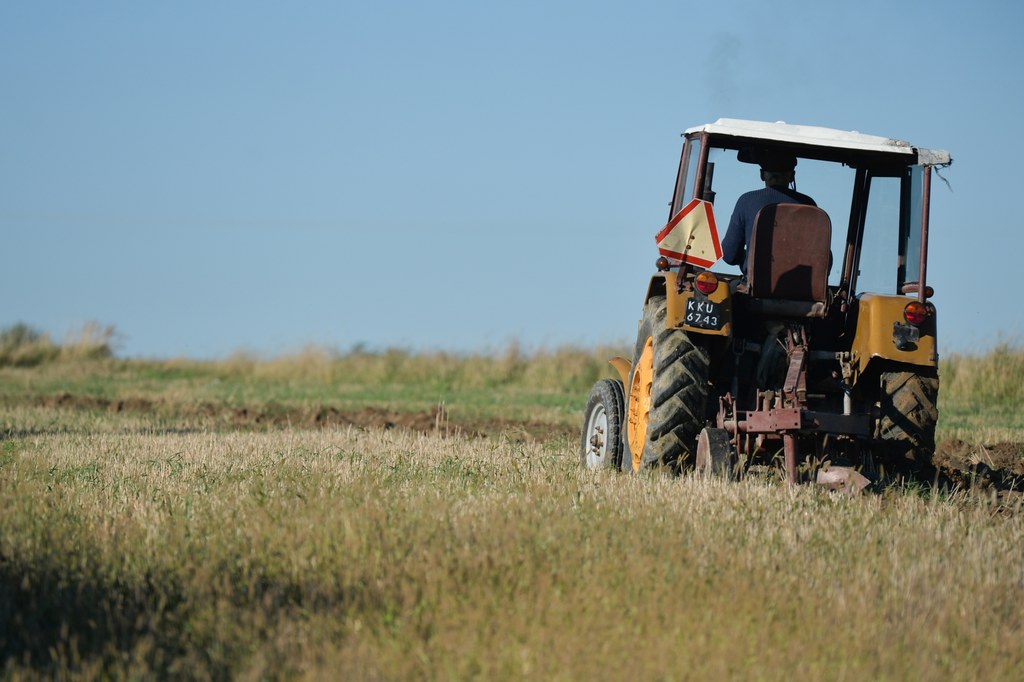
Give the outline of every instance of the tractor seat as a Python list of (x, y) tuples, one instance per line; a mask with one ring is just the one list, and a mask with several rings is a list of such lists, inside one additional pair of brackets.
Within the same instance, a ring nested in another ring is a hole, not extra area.
[(828, 275), (830, 264), (831, 223), (826, 211), (814, 206), (784, 203), (766, 206), (756, 216), (750, 245), (747, 275), (749, 286), (749, 306), (752, 311), (772, 316), (793, 317), (824, 317), (827, 309), (828, 291)]

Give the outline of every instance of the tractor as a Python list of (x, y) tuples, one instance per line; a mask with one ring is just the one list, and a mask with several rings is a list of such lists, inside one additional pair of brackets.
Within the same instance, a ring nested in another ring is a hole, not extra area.
[[(754, 470), (778, 470), (791, 484), (809, 479), (838, 490), (857, 491), (893, 472), (928, 472), (935, 443), (939, 379), (934, 291), (926, 281), (930, 192), (933, 176), (953, 162), (947, 151), (920, 148), (896, 139), (818, 127), (726, 119), (686, 130), (667, 224), (656, 236), (660, 254), (645, 294), (632, 357), (610, 359), (620, 379), (602, 379), (592, 389), (585, 410), (579, 457), (583, 466), (617, 468), (627, 473), (656, 469), (736, 478)], [(738, 222), (740, 196), (758, 186), (757, 166), (778, 158), (789, 159), (792, 169), (782, 202), (764, 204), (744, 229)], [(722, 260), (723, 241), (742, 241), (743, 257), (731, 266)]]

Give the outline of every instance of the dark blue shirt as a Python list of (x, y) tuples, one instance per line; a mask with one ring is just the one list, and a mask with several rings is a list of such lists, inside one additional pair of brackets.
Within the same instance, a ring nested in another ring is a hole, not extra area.
[(796, 203), (817, 206), (813, 199), (792, 189), (776, 187), (764, 187), (766, 188), (745, 193), (737, 201), (724, 239), (721, 244), (723, 253), (722, 258), (727, 263), (740, 266), (742, 272), (746, 275), (747, 269), (746, 247), (751, 241), (754, 220), (759, 210), (768, 205), (784, 203)]

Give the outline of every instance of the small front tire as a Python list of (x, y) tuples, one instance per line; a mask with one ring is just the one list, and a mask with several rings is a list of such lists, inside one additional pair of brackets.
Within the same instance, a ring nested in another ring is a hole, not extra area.
[(606, 379), (596, 383), (590, 393), (585, 411), (580, 447), (580, 459), (583, 466), (589, 469), (617, 468), (621, 465), (622, 453), (622, 429), (624, 410), (624, 395), (621, 382)]

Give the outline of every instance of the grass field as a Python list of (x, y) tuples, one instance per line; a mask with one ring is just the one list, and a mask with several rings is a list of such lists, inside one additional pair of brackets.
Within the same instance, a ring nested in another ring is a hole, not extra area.
[[(1024, 679), (1024, 515), (1019, 501), (1008, 503), (984, 492), (938, 491), (915, 485), (851, 499), (767, 479), (737, 483), (584, 471), (577, 464), (575, 434), (589, 384), (608, 373), (603, 361), (614, 349), (522, 353), (513, 348), (494, 356), (417, 355), (400, 352), (335, 354), (315, 349), (270, 361), (240, 356), (221, 362), (118, 360), (85, 344), (77, 351), (7, 362), (0, 372), (0, 666), (6, 678), (143, 678), (554, 679)], [(1020, 406), (1024, 353), (1008, 346), (983, 357), (949, 357), (942, 366), (940, 437), (979, 444), (1024, 441)]]

